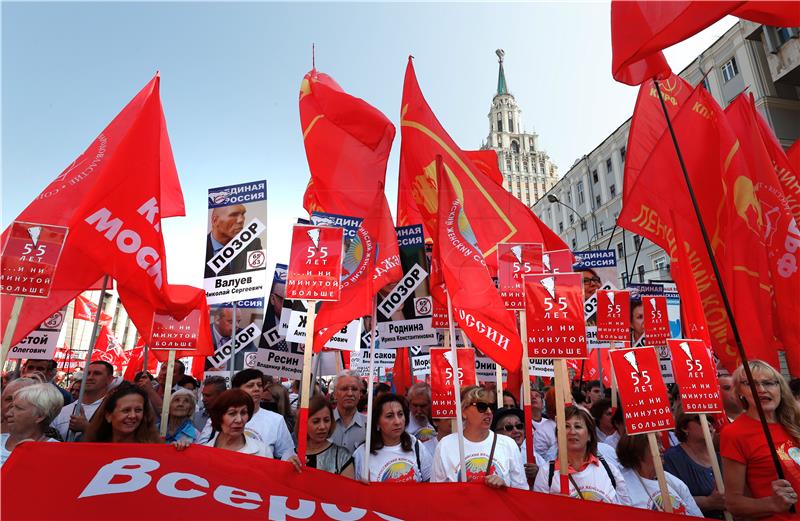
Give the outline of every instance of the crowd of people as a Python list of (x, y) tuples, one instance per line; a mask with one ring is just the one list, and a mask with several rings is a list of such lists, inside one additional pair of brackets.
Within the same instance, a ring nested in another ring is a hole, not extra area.
[[(462, 388), (464, 469), (461, 465), (459, 442), (452, 419), (432, 418), (431, 388), (424, 382), (415, 383), (401, 396), (384, 384), (376, 386), (370, 423), (365, 413), (367, 383), (355, 372), (343, 371), (333, 379), (330, 393), (320, 381), (310, 399), (306, 429), (306, 461), (300, 462), (295, 452), (300, 431), (297, 382), (277, 382), (253, 368), (236, 372), (228, 389), (224, 378), (211, 376), (201, 384), (188, 376), (182, 363), (176, 361), (169, 403), (164, 403), (165, 365), (156, 377), (142, 372), (133, 382), (114, 377), (114, 368), (105, 361), (94, 361), (83, 371), (83, 396), (72, 382), (68, 391), (53, 383), (53, 363), (31, 359), (3, 386), (0, 466), (20, 443), (31, 441), (119, 443), (170, 443), (178, 450), (189, 450), (195, 444), (291, 462), (300, 471), (305, 466), (367, 482), (440, 482), (477, 481), (494, 488), (510, 487), (554, 494), (561, 493), (561, 450), (566, 454), (569, 495), (577, 499), (606, 502), (653, 510), (666, 510), (648, 437), (625, 433), (624, 410), (613, 407), (599, 381), (574, 386), (572, 402), (564, 408), (565, 446), (558, 446), (554, 388), (530, 388), (534, 459), (527, 461), (526, 418), (513, 394), (503, 390), (500, 407), (492, 384)], [(717, 452), (710, 455), (699, 415), (682, 412), (679, 393), (671, 393), (676, 428), (659, 442), (672, 511), (694, 516), (722, 519), (726, 510), (738, 519), (787, 519), (800, 491), (800, 381), (787, 382), (779, 372), (761, 361), (751, 361), (750, 367), (759, 395), (753, 396), (743, 368), (718, 377), (725, 413), (707, 420)], [(785, 477), (779, 480), (756, 408), (757, 400), (764, 412)], [(725, 491), (719, 491), (712, 468), (714, 458), (720, 463)], [(162, 407), (168, 407), (166, 437), (159, 434)]]

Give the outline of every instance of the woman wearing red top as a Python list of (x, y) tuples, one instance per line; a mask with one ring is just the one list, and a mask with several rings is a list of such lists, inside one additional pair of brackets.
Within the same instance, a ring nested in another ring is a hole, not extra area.
[[(725, 478), (726, 498), (726, 507), (735, 517), (766, 518), (773, 520), (791, 519), (788, 508), (797, 502), (800, 489), (800, 409), (796, 406), (789, 388), (783, 377), (773, 367), (759, 360), (754, 360), (749, 363), (758, 394), (755, 398), (759, 400), (767, 420), (784, 472), (785, 479), (778, 479), (762, 427), (759, 421), (755, 403), (742, 365), (733, 374), (735, 388), (744, 408), (744, 412), (722, 431), (720, 443)], [(745, 493), (746, 486), (750, 493)]]

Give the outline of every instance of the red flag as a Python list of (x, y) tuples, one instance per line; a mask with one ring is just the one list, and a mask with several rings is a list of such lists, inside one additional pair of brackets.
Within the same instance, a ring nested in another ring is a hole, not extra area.
[(800, 139), (797, 139), (791, 146), (786, 153), (793, 171), (795, 174), (794, 181), (795, 185), (800, 184), (800, 181), (797, 176), (800, 171)]
[(405, 396), (409, 388), (414, 382), (410, 366), (408, 348), (398, 348), (396, 351), (396, 355), (394, 365), (392, 371), (392, 381), (395, 388), (395, 392), (399, 395)]
[[(97, 305), (93, 302), (82, 295), (78, 295), (74, 304), (74, 318), (87, 321), (94, 322), (97, 311)], [(101, 312), (99, 323), (102, 326), (110, 326), (113, 320), (113, 317), (103, 312)]]
[(729, 14), (762, 24), (789, 27), (800, 26), (800, 11), (794, 2), (770, 1), (681, 1), (659, 2), (640, 0), (614, 0), (611, 5), (612, 73), (616, 80), (631, 85), (638, 85), (655, 77), (662, 80), (672, 73), (661, 51), (694, 35)]
[[(199, 312), (200, 319), (199, 328), (196, 334), (196, 350), (176, 351), (176, 359), (191, 356), (200, 359), (213, 355), (215, 350), (211, 332), (210, 313), (206, 298), (205, 290), (186, 285), (169, 285), (168, 289), (169, 301), (187, 310), (187, 314), (195, 310)], [(168, 351), (159, 351), (151, 351), (157, 360), (165, 363), (168, 359)], [(168, 310), (162, 309), (159, 313), (166, 313)], [(204, 363), (200, 363), (200, 367), (204, 367)]]
[(496, 246), (498, 242), (520, 242), (543, 243), (547, 250), (566, 249), (565, 243), (536, 217), (529, 208), (504, 189), (478, 168), (466, 153), (457, 146), (436, 118), (423, 96), (417, 82), (412, 62), (409, 57), (404, 84), (401, 114), (401, 127), (402, 137), (398, 194), (398, 224), (405, 225), (422, 223), (429, 237), (436, 237), (437, 196), (435, 159), (438, 154), (442, 156), (445, 170), (448, 174), (459, 197), (469, 211), (477, 245), (492, 273), (496, 271)]
[[(123, 375), (123, 379), (130, 381), (134, 381), (135, 375), (144, 370), (144, 350), (145, 344), (141, 337), (132, 351), (131, 350), (126, 368)], [(151, 352), (149, 352), (147, 368), (148, 372), (153, 373), (156, 371), (158, 362), (155, 357), (151, 356)]]
[(124, 348), (116, 338), (111, 330), (106, 326), (102, 326), (99, 333), (94, 349), (92, 352), (91, 361), (104, 361), (113, 365), (116, 370), (120, 371), (127, 363), (126, 357), (124, 352)]
[(304, 141), (311, 177), (304, 199), (304, 206), (309, 213), (316, 211), (345, 215), (363, 219), (357, 238), (350, 245), (350, 261), (354, 263), (354, 268), (343, 282), (341, 300), (323, 304), (315, 322), (315, 347), (317, 351), (339, 330), (352, 320), (371, 313), (373, 295), (384, 286), (402, 278), (396, 235), (384, 191), (386, 166), (396, 130), (385, 115), (364, 101), (348, 94), (329, 76), (312, 70), (303, 78), (299, 102)]
[(467, 213), (473, 209), (467, 201), (463, 201), (453, 184), (452, 177), (442, 168), (437, 177), (438, 195), (438, 233), (434, 248), (452, 304), (453, 317), (475, 346), (494, 361), (512, 372), (520, 369), (522, 350), (520, 338), (513, 315), (506, 309), (489, 273), (483, 256), (477, 246), (477, 241)]
[(766, 123), (756, 110), (752, 96), (739, 95), (724, 111), (728, 121), (739, 139), (747, 169), (747, 173), (741, 173), (733, 183), (734, 199), (739, 215), (746, 219), (766, 248), (773, 292), (773, 308), (776, 335), (783, 345), (792, 373), (800, 372), (800, 301), (797, 297), (800, 292), (800, 230), (791, 209), (794, 205), (800, 218), (800, 203), (795, 194), (787, 193), (785, 189), (792, 187), (781, 183), (780, 176), (792, 173), (786, 156)]
[[(161, 218), (182, 213), (183, 201), (169, 144), (159, 94), (160, 76), (156, 75), (100, 134), (84, 153), (69, 166), (20, 214), (17, 220), (65, 226), (70, 229), (48, 299), (26, 299), (13, 340), (17, 342), (44, 319), (106, 274), (116, 279), (120, 297), (141, 335), (149, 339), (153, 307), (167, 308), (177, 315), (185, 311), (167, 301), (164, 290), (167, 284), (165, 250), (160, 225)], [(3, 325), (8, 320), (10, 305), (9, 297), (3, 296)]]
[(466, 155), (478, 169), (493, 181), (502, 187), (503, 181), (503, 177), (498, 164), (498, 159), (496, 151), (491, 149), (485, 149), (487, 150), (463, 151)]

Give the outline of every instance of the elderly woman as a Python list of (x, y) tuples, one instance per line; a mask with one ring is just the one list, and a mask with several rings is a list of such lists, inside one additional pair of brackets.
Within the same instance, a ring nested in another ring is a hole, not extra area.
[(252, 399), (249, 394), (237, 388), (224, 391), (214, 402), (210, 411), (210, 419), (212, 427), (211, 437), (204, 445), (242, 453), (266, 457), (268, 456), (266, 446), (258, 440), (244, 434), (245, 425), (252, 416), (255, 407)]
[(41, 381), (33, 378), (27, 378), (23, 377), (12, 380), (2, 388), (2, 394), (0, 397), (0, 432), (7, 433), (6, 414), (10, 409), (13, 402), (14, 393), (22, 388), (42, 383)]
[[(504, 407), (494, 412), (492, 422), (491, 429), (498, 435), (502, 435), (510, 437), (514, 440), (519, 448), (524, 462), (526, 455), (525, 421), (523, 411), (516, 408), (508, 408)], [(536, 475), (541, 466), (545, 466), (547, 462), (543, 460), (540, 455), (534, 452), (534, 462), (524, 464), (526, 478), (530, 486), (532, 486)]]
[[(462, 389), (461, 400), (462, 407), (465, 461), (466, 468), (464, 474), (464, 481), (482, 481), (491, 488), (498, 488), (506, 486), (527, 490), (528, 486), (525, 476), (522, 457), (519, 448), (514, 440), (507, 436), (499, 436), (491, 431), (492, 414), (496, 404), (496, 399), (493, 392), (478, 386), (469, 386)], [(441, 439), (436, 449), (434, 457), (431, 482), (457, 482), (461, 471), (458, 438), (458, 433), (453, 433)]]
[(169, 412), (167, 430), (165, 441), (171, 443), (181, 441), (188, 444), (193, 443), (197, 438), (199, 433), (192, 422), (196, 407), (196, 398), (194, 394), (191, 390), (184, 388), (180, 388), (171, 394), (169, 405)]
[[(760, 518), (772, 520), (796, 519), (795, 515), (788, 512), (791, 506), (796, 504), (800, 490), (800, 410), (797, 406), (788, 385), (780, 373), (768, 364), (759, 360), (752, 360), (749, 364), (758, 396), (753, 396), (743, 365), (739, 367), (733, 374), (734, 388), (744, 408), (744, 413), (722, 430), (720, 437), (720, 451), (723, 461), (727, 508), (734, 517)], [(777, 479), (772, 457), (757, 413), (755, 399), (760, 402), (784, 472), (785, 479)]]
[(157, 431), (155, 423), (155, 413), (149, 401), (146, 393), (136, 385), (124, 380), (120, 385), (109, 392), (93, 416), (83, 438), (84, 442), (119, 443), (161, 443), (161, 439)]
[(354, 452), (356, 479), (375, 482), (426, 482), (430, 480), (431, 458), (430, 454), (420, 441), (406, 431), (409, 421), (409, 406), (405, 398), (389, 393), (383, 393), (373, 404), (368, 475), (363, 476), (363, 464), (366, 448), (364, 443)]
[[(678, 478), (687, 486), (695, 501), (706, 518), (724, 519), (724, 496), (717, 489), (713, 474), (711, 457), (706, 447), (703, 431), (698, 414), (688, 414), (678, 409), (676, 416), (675, 434), (680, 443), (667, 449), (663, 456), (665, 470)], [(709, 427), (713, 435), (714, 424), (710, 422)]]
[[(566, 450), (567, 454), (570, 497), (625, 505), (630, 505), (626, 482), (614, 465), (607, 462), (597, 453), (597, 439), (594, 421), (590, 413), (581, 407), (573, 405), (565, 408), (566, 447), (559, 447), (559, 450)], [(534, 491), (547, 493), (560, 494), (560, 485), (558, 460), (550, 462), (548, 466), (540, 468), (534, 483)]]
[[(618, 459), (623, 468), (622, 474), (625, 480), (631, 501), (631, 506), (648, 510), (665, 511), (664, 500), (661, 494), (659, 484), (657, 480), (654, 462), (647, 435), (625, 435), (620, 440), (617, 446)], [(665, 472), (669, 496), (674, 513), (699, 517), (703, 516), (688, 488), (681, 480), (669, 473)]]
[(45, 435), (45, 430), (60, 411), (63, 406), (63, 398), (60, 392), (51, 384), (36, 384), (19, 388), (13, 395), (13, 400), (5, 415), (6, 425), (8, 432), (0, 435), (0, 467), (6, 461), (15, 447), (23, 441), (58, 441)]
[(316, 394), (309, 400), (307, 431), (306, 460), (306, 466), (351, 478), (355, 477), (352, 454), (346, 449), (328, 441), (336, 427), (333, 414), (333, 408), (328, 400), (320, 394)]

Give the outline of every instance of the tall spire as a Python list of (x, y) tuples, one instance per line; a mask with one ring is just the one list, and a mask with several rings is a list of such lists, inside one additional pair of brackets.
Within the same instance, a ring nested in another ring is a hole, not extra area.
[(503, 49), (497, 49), (496, 52), (499, 62), (499, 71), (497, 91), (497, 95), (508, 94), (508, 91), (504, 72), (503, 63), (504, 55), (505, 53)]

